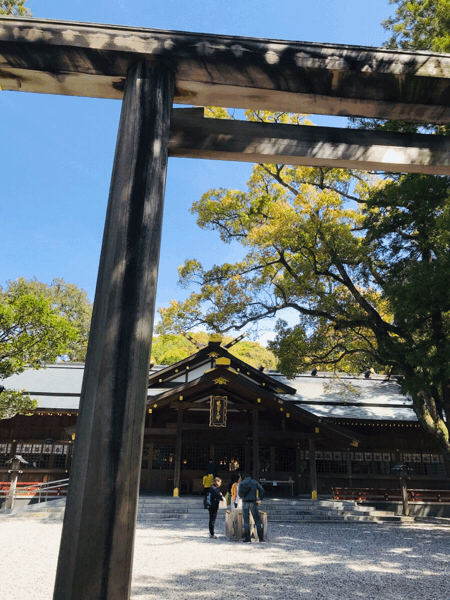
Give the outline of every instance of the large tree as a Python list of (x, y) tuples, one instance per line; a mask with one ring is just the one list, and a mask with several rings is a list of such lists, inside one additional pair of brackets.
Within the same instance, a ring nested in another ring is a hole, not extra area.
[[(362, 174), (333, 169), (263, 165), (255, 165), (246, 190), (210, 190), (193, 207), (201, 227), (217, 231), (225, 243), (239, 242), (246, 251), (244, 258), (235, 264), (223, 264), (204, 269), (196, 259), (188, 260), (180, 270), (181, 284), (197, 286), (190, 297), (161, 311), (161, 329), (187, 328), (205, 325), (212, 330), (226, 331), (256, 324), (266, 317), (281, 316), (287, 308), (298, 314), (297, 322), (290, 325), (281, 318), (277, 324), (277, 336), (272, 345), (282, 371), (290, 376), (313, 366), (362, 372), (367, 369), (403, 375), (402, 388), (412, 394), (416, 413), (421, 422), (435, 437), (448, 457), (450, 453), (447, 417), (450, 413), (448, 356), (450, 349), (449, 244), (450, 202), (448, 190), (449, 179), (444, 177), (404, 176), (385, 181)], [(249, 118), (266, 118), (266, 114), (249, 112)]]
[[(75, 347), (83, 350), (85, 341), (70, 307), (70, 302), (65, 299), (67, 289), (71, 289), (70, 285), (64, 284), (63, 280), (56, 280), (49, 287), (35, 280), (20, 279), (8, 283), (4, 289), (0, 288), (0, 381), (29, 367), (38, 368), (54, 361), (60, 356), (73, 352)], [(17, 413), (27, 413), (35, 407), (35, 403), (28, 397), (19, 392), (5, 389), (0, 390), (0, 418), (10, 417)]]
[[(200, 226), (218, 231), (224, 242), (239, 241), (248, 252), (239, 263), (218, 265), (205, 270), (196, 259), (188, 260), (180, 270), (181, 283), (198, 287), (184, 303), (175, 303), (161, 312), (162, 328), (197, 326), (202, 322), (212, 329), (227, 330), (258, 323), (263, 317), (281, 315), (286, 308), (297, 313), (299, 321), (292, 326), (280, 318), (276, 327), (277, 335), (272, 347), (278, 357), (280, 369), (290, 376), (313, 365), (348, 370), (364, 370), (371, 368), (402, 375), (401, 388), (412, 395), (415, 411), (421, 423), (436, 438), (449, 461), (450, 377), (449, 356), (450, 316), (449, 288), (450, 268), (450, 221), (449, 178), (411, 175), (370, 182), (366, 176), (333, 169), (294, 168), (278, 165), (256, 165), (246, 190), (210, 190), (193, 208)], [(397, 7), (395, 15), (383, 23), (392, 35), (387, 45), (394, 48), (450, 51), (450, 0), (391, 0)], [(420, 127), (415, 124), (360, 120), (357, 126), (413, 131)], [(428, 127), (441, 135), (449, 132), (447, 126)], [(249, 118), (267, 120), (267, 113), (249, 113)], [(271, 119), (287, 121), (286, 115), (276, 115)]]

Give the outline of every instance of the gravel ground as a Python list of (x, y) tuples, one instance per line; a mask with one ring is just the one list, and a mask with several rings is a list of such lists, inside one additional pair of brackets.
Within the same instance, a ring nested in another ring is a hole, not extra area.
[[(266, 544), (231, 542), (225, 538), (222, 523), (217, 529), (218, 539), (208, 539), (206, 519), (203, 531), (193, 524), (139, 525), (136, 532), (135, 556), (131, 597), (136, 600), (229, 600), (254, 598), (260, 600), (307, 600), (448, 600), (450, 593), (450, 558), (449, 551), (450, 529), (434, 525), (336, 524), (269, 525), (269, 539)], [(30, 520), (6, 519), (0, 522), (2, 600), (51, 600), (62, 524)]]

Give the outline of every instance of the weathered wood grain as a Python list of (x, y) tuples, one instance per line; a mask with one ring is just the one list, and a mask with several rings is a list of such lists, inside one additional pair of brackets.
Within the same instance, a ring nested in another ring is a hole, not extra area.
[(54, 596), (55, 600), (79, 600), (84, 597), (99, 600), (125, 600), (130, 594), (133, 545), (138, 495), (141, 456), (161, 232), (170, 114), (173, 98), (173, 75), (166, 67), (140, 62), (131, 67), (127, 78), (116, 149), (87, 357), (77, 427), (74, 460), (70, 480)]
[(174, 109), (172, 116), (168, 156), (261, 163), (332, 167), (369, 170), (450, 175), (450, 139), (445, 136), (357, 130), (338, 128), (209, 119), (189, 114), (186, 109)]
[(3, 89), (121, 99), (127, 70), (137, 60), (162, 60), (175, 72), (175, 103), (250, 108), (317, 114), (349, 115), (433, 122), (450, 122), (450, 55), (422, 52), (408, 52), (390, 49), (239, 37), (58, 21), (3, 17), (0, 21), (0, 85)]

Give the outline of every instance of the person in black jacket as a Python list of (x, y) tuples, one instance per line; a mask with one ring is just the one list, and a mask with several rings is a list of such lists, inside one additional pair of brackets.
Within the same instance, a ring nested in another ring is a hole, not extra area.
[(220, 501), (225, 499), (220, 491), (220, 487), (222, 483), (222, 479), (215, 477), (213, 481), (212, 485), (209, 489), (204, 501), (205, 508), (208, 508), (209, 514), (209, 526), (210, 538), (215, 538), (217, 537), (214, 532), (216, 518), (219, 507)]
[(247, 475), (242, 475), (242, 479), (239, 484), (238, 491), (238, 495), (243, 501), (244, 538), (243, 542), (251, 542), (250, 532), (249, 513), (251, 512), (257, 529), (258, 537), (260, 542), (264, 542), (264, 537), (263, 528), (260, 517), (258, 508), (264, 495), (264, 489), (258, 482)]

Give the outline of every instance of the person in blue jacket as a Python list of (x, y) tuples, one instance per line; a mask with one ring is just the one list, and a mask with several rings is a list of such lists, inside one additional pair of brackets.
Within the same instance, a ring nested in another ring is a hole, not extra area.
[(248, 475), (242, 475), (238, 490), (238, 496), (242, 498), (243, 504), (244, 538), (243, 542), (251, 542), (250, 531), (249, 513), (251, 512), (257, 529), (258, 537), (260, 542), (264, 542), (264, 534), (258, 508), (264, 496), (264, 490), (260, 483), (253, 479)]
[(204, 500), (204, 506), (208, 509), (209, 513), (209, 526), (210, 538), (216, 539), (216, 536), (214, 532), (216, 518), (219, 507), (220, 501), (225, 499), (220, 491), (220, 487), (222, 483), (222, 479), (215, 477), (212, 484), (207, 493)]

